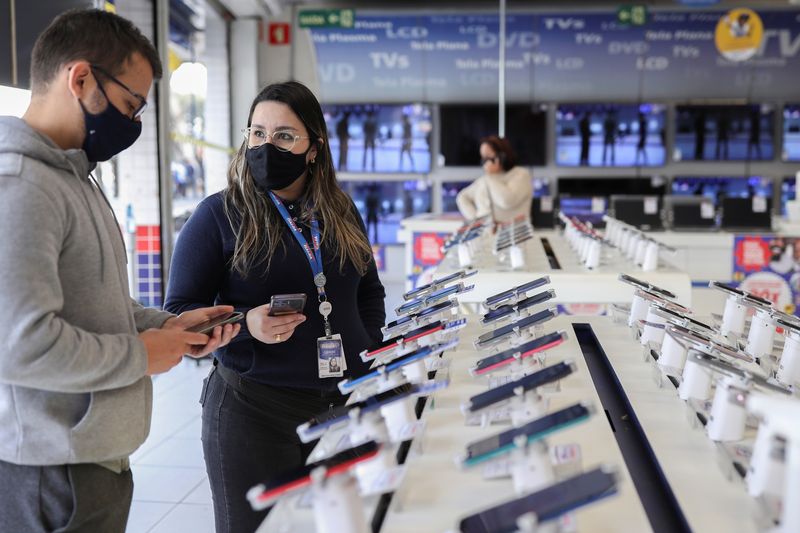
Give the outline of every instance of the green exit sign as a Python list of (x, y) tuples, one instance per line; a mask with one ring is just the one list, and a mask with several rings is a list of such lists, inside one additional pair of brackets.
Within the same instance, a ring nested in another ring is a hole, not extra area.
[(617, 12), (618, 20), (621, 24), (633, 26), (642, 26), (646, 24), (647, 20), (647, 7), (644, 5), (626, 5), (619, 7)]
[(350, 28), (354, 27), (354, 16), (355, 14), (353, 9), (321, 9), (317, 10), (304, 10), (299, 12), (298, 17), (299, 28), (322, 28), (327, 27)]

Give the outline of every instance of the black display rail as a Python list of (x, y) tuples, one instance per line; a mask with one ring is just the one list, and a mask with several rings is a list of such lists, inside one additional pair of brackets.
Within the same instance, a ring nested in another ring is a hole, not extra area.
[(663, 471), (620, 381), (611, 363), (590, 324), (586, 323), (574, 323), (573, 328), (593, 382), (626, 465), (654, 533), (678, 533), (691, 531), (687, 520)]

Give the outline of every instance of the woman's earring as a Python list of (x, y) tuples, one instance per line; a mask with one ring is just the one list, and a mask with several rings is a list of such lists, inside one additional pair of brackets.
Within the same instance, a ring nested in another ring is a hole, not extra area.
[(310, 164), (314, 164), (315, 163), (315, 159), (311, 159), (310, 162)]

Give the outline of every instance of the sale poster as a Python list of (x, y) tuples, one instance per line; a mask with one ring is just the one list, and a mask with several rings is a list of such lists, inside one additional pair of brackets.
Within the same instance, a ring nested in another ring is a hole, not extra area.
[(797, 314), (797, 310), (800, 305), (800, 237), (790, 237), (770, 235), (737, 235), (734, 241), (733, 276), (741, 289), (769, 300), (779, 309), (788, 313)]

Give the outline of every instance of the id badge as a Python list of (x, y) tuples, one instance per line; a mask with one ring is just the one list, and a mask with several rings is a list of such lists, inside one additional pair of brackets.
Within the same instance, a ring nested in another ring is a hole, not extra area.
[(317, 339), (318, 355), (318, 372), (320, 378), (343, 377), (344, 372), (347, 368), (342, 345), (341, 335), (337, 334), (329, 337), (324, 336)]

